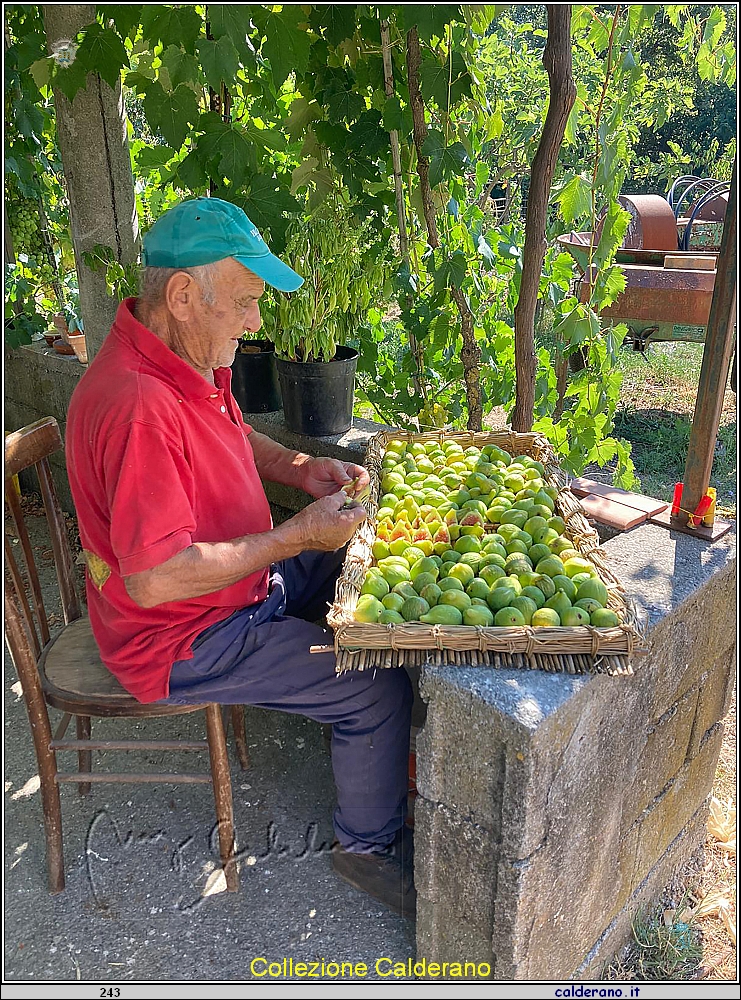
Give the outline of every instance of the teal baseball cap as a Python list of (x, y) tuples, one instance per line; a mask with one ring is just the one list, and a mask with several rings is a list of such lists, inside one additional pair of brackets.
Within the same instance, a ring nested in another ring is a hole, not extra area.
[(229, 257), (233, 258), (275, 288), (287, 292), (296, 291), (303, 283), (303, 278), (271, 252), (257, 228), (242, 209), (231, 203), (215, 197), (199, 197), (181, 202), (164, 213), (143, 237), (143, 263), (145, 267), (185, 268), (210, 264)]

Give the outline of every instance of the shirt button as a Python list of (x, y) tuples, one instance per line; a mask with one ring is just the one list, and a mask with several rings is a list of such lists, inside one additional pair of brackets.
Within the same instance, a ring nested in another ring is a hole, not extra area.
[(220, 409), (222, 413), (226, 413), (226, 408), (223, 404), (220, 408)]

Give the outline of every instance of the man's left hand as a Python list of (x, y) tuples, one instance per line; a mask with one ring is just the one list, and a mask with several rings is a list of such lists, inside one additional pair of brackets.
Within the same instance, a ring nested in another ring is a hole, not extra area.
[(369, 473), (361, 466), (329, 458), (313, 458), (301, 467), (302, 475), (302, 490), (317, 498), (333, 494), (353, 480), (357, 480), (354, 492), (350, 497), (359, 493), (369, 484)]

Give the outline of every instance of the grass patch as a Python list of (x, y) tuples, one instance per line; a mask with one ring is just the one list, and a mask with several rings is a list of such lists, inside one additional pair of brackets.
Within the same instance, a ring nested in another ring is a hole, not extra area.
[[(661, 409), (637, 409), (625, 407), (616, 414), (614, 435), (629, 440), (632, 446), (632, 455), (644, 493), (667, 501), (671, 500), (675, 483), (683, 479), (691, 429), (691, 416)], [(720, 427), (716, 447), (711, 482), (717, 491), (718, 505), (726, 509), (736, 510), (736, 424), (735, 420)]]
[(699, 932), (684, 917), (683, 908), (674, 909), (668, 908), (650, 916), (640, 911), (633, 922), (632, 960), (630, 964), (631, 979), (647, 981), (682, 979), (690, 979), (698, 968), (702, 958), (702, 947)]
[[(615, 417), (615, 434), (630, 441), (635, 465), (644, 492), (664, 500), (671, 500), (674, 484), (683, 478), (703, 353), (703, 345), (687, 343), (649, 345), (646, 355), (624, 348), (620, 353), (618, 366), (623, 375), (620, 404)], [(717, 489), (719, 509), (735, 515), (737, 501), (736, 482), (736, 396), (726, 389), (710, 484)]]

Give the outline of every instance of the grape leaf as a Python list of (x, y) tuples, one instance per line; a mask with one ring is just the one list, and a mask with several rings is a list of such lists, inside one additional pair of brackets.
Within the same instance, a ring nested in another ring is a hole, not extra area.
[(576, 174), (561, 189), (555, 198), (559, 206), (562, 217), (568, 226), (573, 225), (574, 221), (590, 212), (591, 208), (591, 186), (588, 179), (584, 175)]
[(288, 118), (283, 123), (291, 141), (295, 141), (304, 131), (310, 123), (320, 118), (322, 113), (319, 104), (315, 101), (308, 102), (304, 97), (297, 97), (290, 105)]
[(409, 4), (404, 4), (400, 6), (405, 31), (416, 25), (421, 39), (429, 42), (433, 36), (444, 39), (446, 26), (451, 21), (461, 19), (460, 5), (440, 4), (423, 5)]
[(233, 84), (239, 65), (239, 54), (232, 39), (229, 35), (223, 35), (216, 40), (199, 39), (196, 46), (197, 55), (209, 86), (218, 92), (220, 88), (222, 81), (226, 84)]
[(260, 174), (253, 176), (250, 185), (250, 191), (248, 196), (235, 199), (248, 215), (251, 221), (262, 230), (269, 229), (271, 234), (274, 252), (281, 252), (285, 247), (285, 235), (290, 219), (286, 218), (286, 213), (296, 213), (300, 211), (300, 205), (286, 189), (282, 187), (276, 178)]
[(189, 131), (188, 126), (197, 120), (199, 111), (197, 94), (185, 84), (181, 84), (168, 94), (159, 83), (155, 82), (148, 87), (144, 99), (144, 110), (147, 120), (151, 127), (158, 128), (168, 144), (177, 149), (182, 145)]
[(308, 68), (311, 43), (310, 35), (297, 25), (305, 23), (305, 16), (299, 6), (285, 6), (281, 11), (268, 10), (264, 7), (256, 7), (253, 16), (263, 36), (262, 53), (270, 62), (273, 79), (276, 87), (280, 87), (292, 72), (305, 73)]
[(314, 127), (314, 132), (319, 143), (324, 146), (330, 149), (336, 154), (347, 148), (350, 133), (341, 125), (335, 124), (325, 121), (317, 121)]
[(251, 23), (250, 5), (237, 3), (230, 5), (208, 5), (208, 17), (212, 35), (218, 40), (225, 36), (230, 38), (240, 54), (244, 53), (248, 50), (246, 39), (254, 30)]
[(349, 149), (357, 153), (362, 153), (371, 158), (387, 153), (390, 142), (388, 132), (381, 126), (381, 113), (372, 108), (362, 114), (350, 130), (349, 138), (347, 144)]
[(469, 161), (465, 148), (462, 143), (458, 141), (446, 147), (444, 135), (439, 130), (430, 130), (422, 148), (422, 152), (429, 160), (429, 178), (431, 186), (435, 187), (445, 179), (462, 174)]
[(176, 87), (181, 83), (195, 83), (199, 77), (199, 64), (195, 56), (186, 52), (178, 46), (170, 45), (161, 56), (162, 61), (168, 72), (172, 86)]
[(486, 139), (488, 141), (494, 138), (498, 138), (502, 135), (504, 128), (504, 124), (500, 106), (497, 106), (494, 111), (489, 117), (487, 122)]
[(120, 74), (123, 67), (129, 68), (129, 59), (125, 47), (118, 34), (112, 29), (103, 27), (96, 22), (88, 26), (83, 40), (77, 52), (75, 62), (79, 61), (89, 72), (97, 72), (113, 89), (120, 80)]
[(144, 37), (153, 44), (160, 41), (165, 49), (170, 45), (182, 46), (189, 52), (193, 52), (195, 42), (201, 32), (202, 22), (201, 17), (194, 5), (185, 5), (177, 7), (170, 7), (163, 5), (145, 5), (142, 14), (142, 30)]
[(29, 70), (38, 89), (48, 86), (50, 82), (52, 66), (52, 59), (45, 57), (38, 60), (31, 65)]
[(319, 161), (316, 157), (310, 156), (304, 160), (292, 171), (291, 194), (295, 194), (299, 188), (308, 184), (315, 170), (319, 165)]
[(714, 48), (718, 43), (726, 27), (726, 17), (720, 6), (715, 6), (706, 20), (703, 33), (703, 42)]
[(394, 95), (386, 99), (383, 110), (383, 122), (384, 128), (388, 131), (397, 130), (403, 137), (412, 131), (413, 125), (410, 109), (408, 107), (402, 108), (399, 98)]
[(20, 134), (29, 139), (41, 134), (44, 128), (45, 118), (43, 113), (34, 103), (24, 99), (17, 104), (14, 110), (14, 126)]
[(356, 18), (356, 4), (323, 4), (321, 5), (312, 5), (309, 20), (310, 26), (318, 33), (324, 28), (324, 37), (334, 47), (346, 39), (352, 38), (355, 32)]
[(251, 142), (264, 148), (274, 151), (283, 151), (286, 147), (286, 142), (284, 136), (278, 129), (272, 128), (261, 128), (252, 122), (248, 121), (242, 125), (242, 129), (245, 135)]
[(488, 180), (490, 169), (488, 164), (483, 161), (479, 161), (476, 163), (475, 174), (475, 184), (474, 197), (478, 198), (482, 192), (484, 187)]
[(433, 99), (441, 110), (446, 110), (456, 104), (465, 96), (470, 96), (472, 83), (471, 77), (462, 55), (455, 50), (452, 55), (452, 70), (450, 58), (442, 64), (433, 55), (423, 60), (420, 76), (420, 88), (426, 101)]
[(55, 89), (59, 89), (66, 96), (68, 100), (72, 101), (79, 90), (85, 89), (88, 75), (88, 70), (82, 61), (75, 59), (69, 67), (63, 67), (53, 66), (52, 71), (52, 84)]
[(461, 250), (455, 250), (451, 255), (444, 257), (434, 270), (434, 287), (436, 292), (440, 291), (445, 288), (454, 286), (459, 288), (465, 278), (467, 269), (467, 259), (465, 253)]
[(327, 105), (329, 115), (332, 120), (343, 120), (351, 122), (357, 119), (366, 108), (365, 100), (361, 95), (351, 90), (343, 90), (331, 95)]
[(145, 171), (149, 171), (155, 168), (163, 166), (174, 156), (176, 151), (171, 147), (164, 145), (153, 145), (151, 146), (144, 146), (136, 153), (135, 160), (137, 170)]
[(208, 182), (209, 177), (200, 159), (198, 150), (194, 149), (189, 152), (177, 166), (173, 174), (173, 178), (181, 182), (184, 186), (192, 191), (196, 191), (206, 186)]
[(255, 153), (253, 144), (239, 124), (223, 122), (216, 113), (207, 113), (199, 118), (199, 126), (205, 133), (198, 138), (197, 147), (201, 159), (215, 164), (219, 172), (219, 177), (225, 177), (233, 184), (240, 186), (247, 181), (250, 169), (255, 166)]
[(122, 4), (105, 4), (97, 5), (98, 12), (102, 14), (103, 18), (112, 20), (116, 29), (122, 38), (126, 38), (140, 23), (143, 4), (120, 3)]

